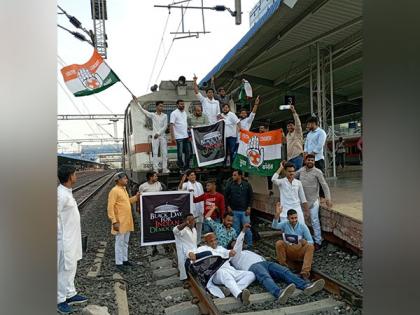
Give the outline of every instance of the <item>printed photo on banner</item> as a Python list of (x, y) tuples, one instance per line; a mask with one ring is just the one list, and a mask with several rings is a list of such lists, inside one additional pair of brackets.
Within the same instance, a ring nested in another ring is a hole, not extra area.
[(191, 132), (192, 138), (193, 149), (197, 159), (197, 163), (199, 167), (207, 166), (219, 163), (224, 161), (225, 157), (225, 141), (224, 133), (225, 125), (224, 121), (220, 121), (216, 123), (211, 125), (210, 125), (191, 128)]
[(143, 193), (140, 198), (141, 220), (141, 246), (155, 245), (175, 242), (174, 236), (172, 231), (174, 227), (182, 223), (184, 215), (191, 212), (193, 205), (192, 193), (181, 191), (174, 191), (172, 192), (157, 192)]
[(262, 176), (272, 176), (279, 167), (281, 161), (282, 141), (283, 133), (281, 129), (280, 129), (262, 133), (256, 133), (245, 130), (240, 131), (239, 147), (233, 164), (233, 168), (242, 170), (242, 171)]

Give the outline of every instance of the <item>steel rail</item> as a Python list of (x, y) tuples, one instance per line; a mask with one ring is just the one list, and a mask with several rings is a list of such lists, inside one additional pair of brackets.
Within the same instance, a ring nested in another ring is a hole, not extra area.
[(85, 187), (86, 187), (99, 180), (102, 178), (103, 178), (110, 174), (108, 173), (102, 176), (100, 176), (88, 182), (78, 186), (72, 189), (72, 192), (76, 192), (84, 188)]
[(192, 302), (193, 304), (197, 304), (200, 309), (200, 314), (217, 315), (221, 315), (222, 313), (217, 307), (214, 303), (212, 298), (206, 292), (203, 288), (190, 273), (187, 281), (188, 285), (187, 286), (191, 292), (193, 297)]
[[(114, 177), (114, 173), (112, 173), (107, 179), (92, 192), (82, 200), (83, 201), (78, 202), (78, 206), (79, 210), (85, 206), (89, 200), (101, 190), (105, 185), (109, 183), (110, 180)], [(104, 178), (106, 176), (104, 176), (100, 178)], [(92, 183), (91, 181), (90, 185)]]

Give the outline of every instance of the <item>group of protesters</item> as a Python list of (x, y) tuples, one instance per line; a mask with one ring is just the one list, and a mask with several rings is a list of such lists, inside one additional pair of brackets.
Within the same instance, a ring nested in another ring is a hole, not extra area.
[[(226, 144), (228, 153), (225, 161), (225, 165), (232, 164), (239, 144), (238, 135), (240, 129), (249, 130), (260, 102), (259, 96), (256, 98), (251, 112), (249, 115), (246, 109), (241, 110), (238, 117), (231, 109), (232, 100), (231, 96), (233, 92), (228, 95), (226, 93), (224, 87), (219, 87), (216, 94), (213, 78), (211, 86), (205, 90), (206, 97), (200, 92), (197, 82), (197, 77), (193, 77), (194, 91), (200, 104), (194, 104), (192, 113), (187, 113), (184, 100), (178, 99), (176, 102), (177, 109), (170, 113), (169, 124), (170, 129), (171, 141), (176, 143), (177, 153), (177, 164), (180, 171), (182, 173), (189, 169), (192, 156), (192, 147), (190, 141), (190, 129), (193, 127), (198, 127), (215, 123), (218, 121), (223, 120), (225, 124), (225, 130)], [(163, 101), (156, 101), (156, 111), (152, 113), (144, 109), (142, 105), (138, 103), (137, 98), (133, 97), (134, 102), (138, 104), (138, 108), (149, 118), (152, 119), (153, 129), (152, 142), (153, 164), (153, 171), (159, 172), (159, 159), (158, 154), (160, 148), (162, 164), (162, 173), (166, 174), (169, 173), (167, 161), (167, 141), (165, 133), (168, 127), (168, 120), (167, 116), (163, 111)]]
[[(329, 188), (323, 175), (325, 167), (323, 150), (326, 139), (325, 131), (319, 127), (316, 117), (310, 117), (307, 122), (308, 133), (304, 143), (301, 123), (294, 107), (290, 107), (294, 119), (287, 123), (287, 158), (269, 180), (279, 188), (280, 201), (276, 206), (272, 227), (282, 231), (284, 237), (276, 242), (277, 262), (268, 261), (254, 250), (251, 224), (251, 211), (253, 195), (252, 187), (241, 170), (232, 170), (232, 176), (226, 184), (223, 194), (217, 191), (216, 180), (208, 180), (204, 187), (197, 179), (197, 173), (190, 168), (191, 147), (188, 138), (188, 128), (214, 123), (221, 119), (225, 120), (226, 127), (225, 132), (231, 165), (237, 148), (239, 129), (249, 130), (260, 102), (259, 97), (255, 99), (251, 114), (242, 109), (238, 117), (230, 111), (229, 98), (221, 87), (216, 95), (214, 87), (206, 89), (206, 97), (201, 94), (194, 76), (194, 90), (202, 106), (195, 105), (193, 115), (186, 115), (183, 100), (177, 100), (177, 109), (170, 114), (171, 136), (177, 143), (178, 165), (183, 174), (178, 189), (189, 191), (193, 196), (195, 207), (184, 217), (184, 222), (173, 229), (176, 243), (180, 280), (187, 280), (189, 267), (199, 259), (211, 255), (229, 259), (215, 272), (206, 287), (214, 296), (221, 297), (231, 294), (245, 304), (249, 303), (250, 293), (247, 288), (255, 279), (281, 303), (285, 303), (297, 287), (310, 296), (324, 287), (324, 280), (310, 282), (309, 278), (314, 251), (320, 248), (322, 243), (319, 213), (320, 199), (324, 199), (328, 208), (332, 206)], [(140, 186), (136, 194), (130, 197), (127, 191), (128, 177), (122, 172), (115, 175), (115, 184), (108, 196), (108, 216), (111, 223), (111, 232), (115, 237), (115, 266), (123, 272), (133, 265), (128, 258), (129, 237), (134, 228), (131, 204), (138, 202), (142, 193), (163, 191), (165, 187), (158, 179), (157, 154), (160, 148), (162, 155), (162, 172), (167, 174), (166, 139), (164, 135), (167, 125), (167, 116), (163, 112), (163, 102), (156, 102), (156, 113), (151, 113), (138, 106), (153, 121), (153, 170), (147, 174), (147, 181)], [(60, 182), (58, 189), (58, 308), (61, 313), (71, 313), (71, 304), (84, 302), (88, 299), (77, 294), (74, 285), (77, 263), (81, 256), (80, 217), (71, 190), (76, 180), (75, 167), (63, 166), (57, 171)], [(304, 261), (297, 275), (290, 270), (292, 261)], [(286, 289), (281, 289), (275, 281), (284, 281), (287, 285)], [(313, 238), (305, 222), (310, 222), (313, 229)], [(260, 132), (268, 131), (260, 127)]]

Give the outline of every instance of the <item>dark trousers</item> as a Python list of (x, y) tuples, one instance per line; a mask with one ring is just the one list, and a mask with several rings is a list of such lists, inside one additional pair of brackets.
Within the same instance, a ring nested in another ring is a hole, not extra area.
[[(189, 141), (187, 137), (182, 139), (176, 139), (177, 153), (177, 161), (178, 167), (182, 170), (187, 170), (189, 167), (191, 156), (191, 146)], [(185, 157), (183, 161), (183, 152)]]
[[(324, 175), (325, 175), (325, 161), (324, 159), (320, 159), (322, 160), (315, 161), (315, 167), (321, 170)], [(319, 192), (319, 196), (323, 198), (325, 198), (325, 195), (323, 190), (321, 186), (320, 187)]]
[[(236, 144), (237, 138), (235, 137), (227, 137), (226, 140), (226, 145), (229, 152), (230, 160), (230, 165), (232, 168), (234, 159), (236, 152)], [(226, 154), (225, 165), (227, 165), (227, 156)]]
[(268, 190), (272, 190), (273, 188), (273, 184), (271, 179), (272, 177), (270, 176), (265, 177), (267, 178), (267, 182)]
[(344, 168), (345, 162), (345, 153), (337, 153), (336, 156), (336, 165), (341, 165), (342, 168)]

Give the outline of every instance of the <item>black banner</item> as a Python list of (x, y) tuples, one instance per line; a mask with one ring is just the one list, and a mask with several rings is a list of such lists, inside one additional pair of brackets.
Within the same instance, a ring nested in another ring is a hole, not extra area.
[(175, 241), (173, 233), (173, 228), (182, 223), (184, 214), (190, 213), (193, 205), (192, 196), (189, 192), (173, 191), (175, 192), (157, 192), (143, 193), (140, 198), (141, 216), (141, 246), (154, 245), (169, 243), (174, 243)]
[(224, 130), (225, 128), (224, 121), (220, 121), (216, 123), (211, 125), (210, 125), (191, 128), (192, 139), (193, 149), (197, 159), (197, 163), (199, 167), (211, 165), (219, 163), (224, 161), (225, 157), (225, 141)]

